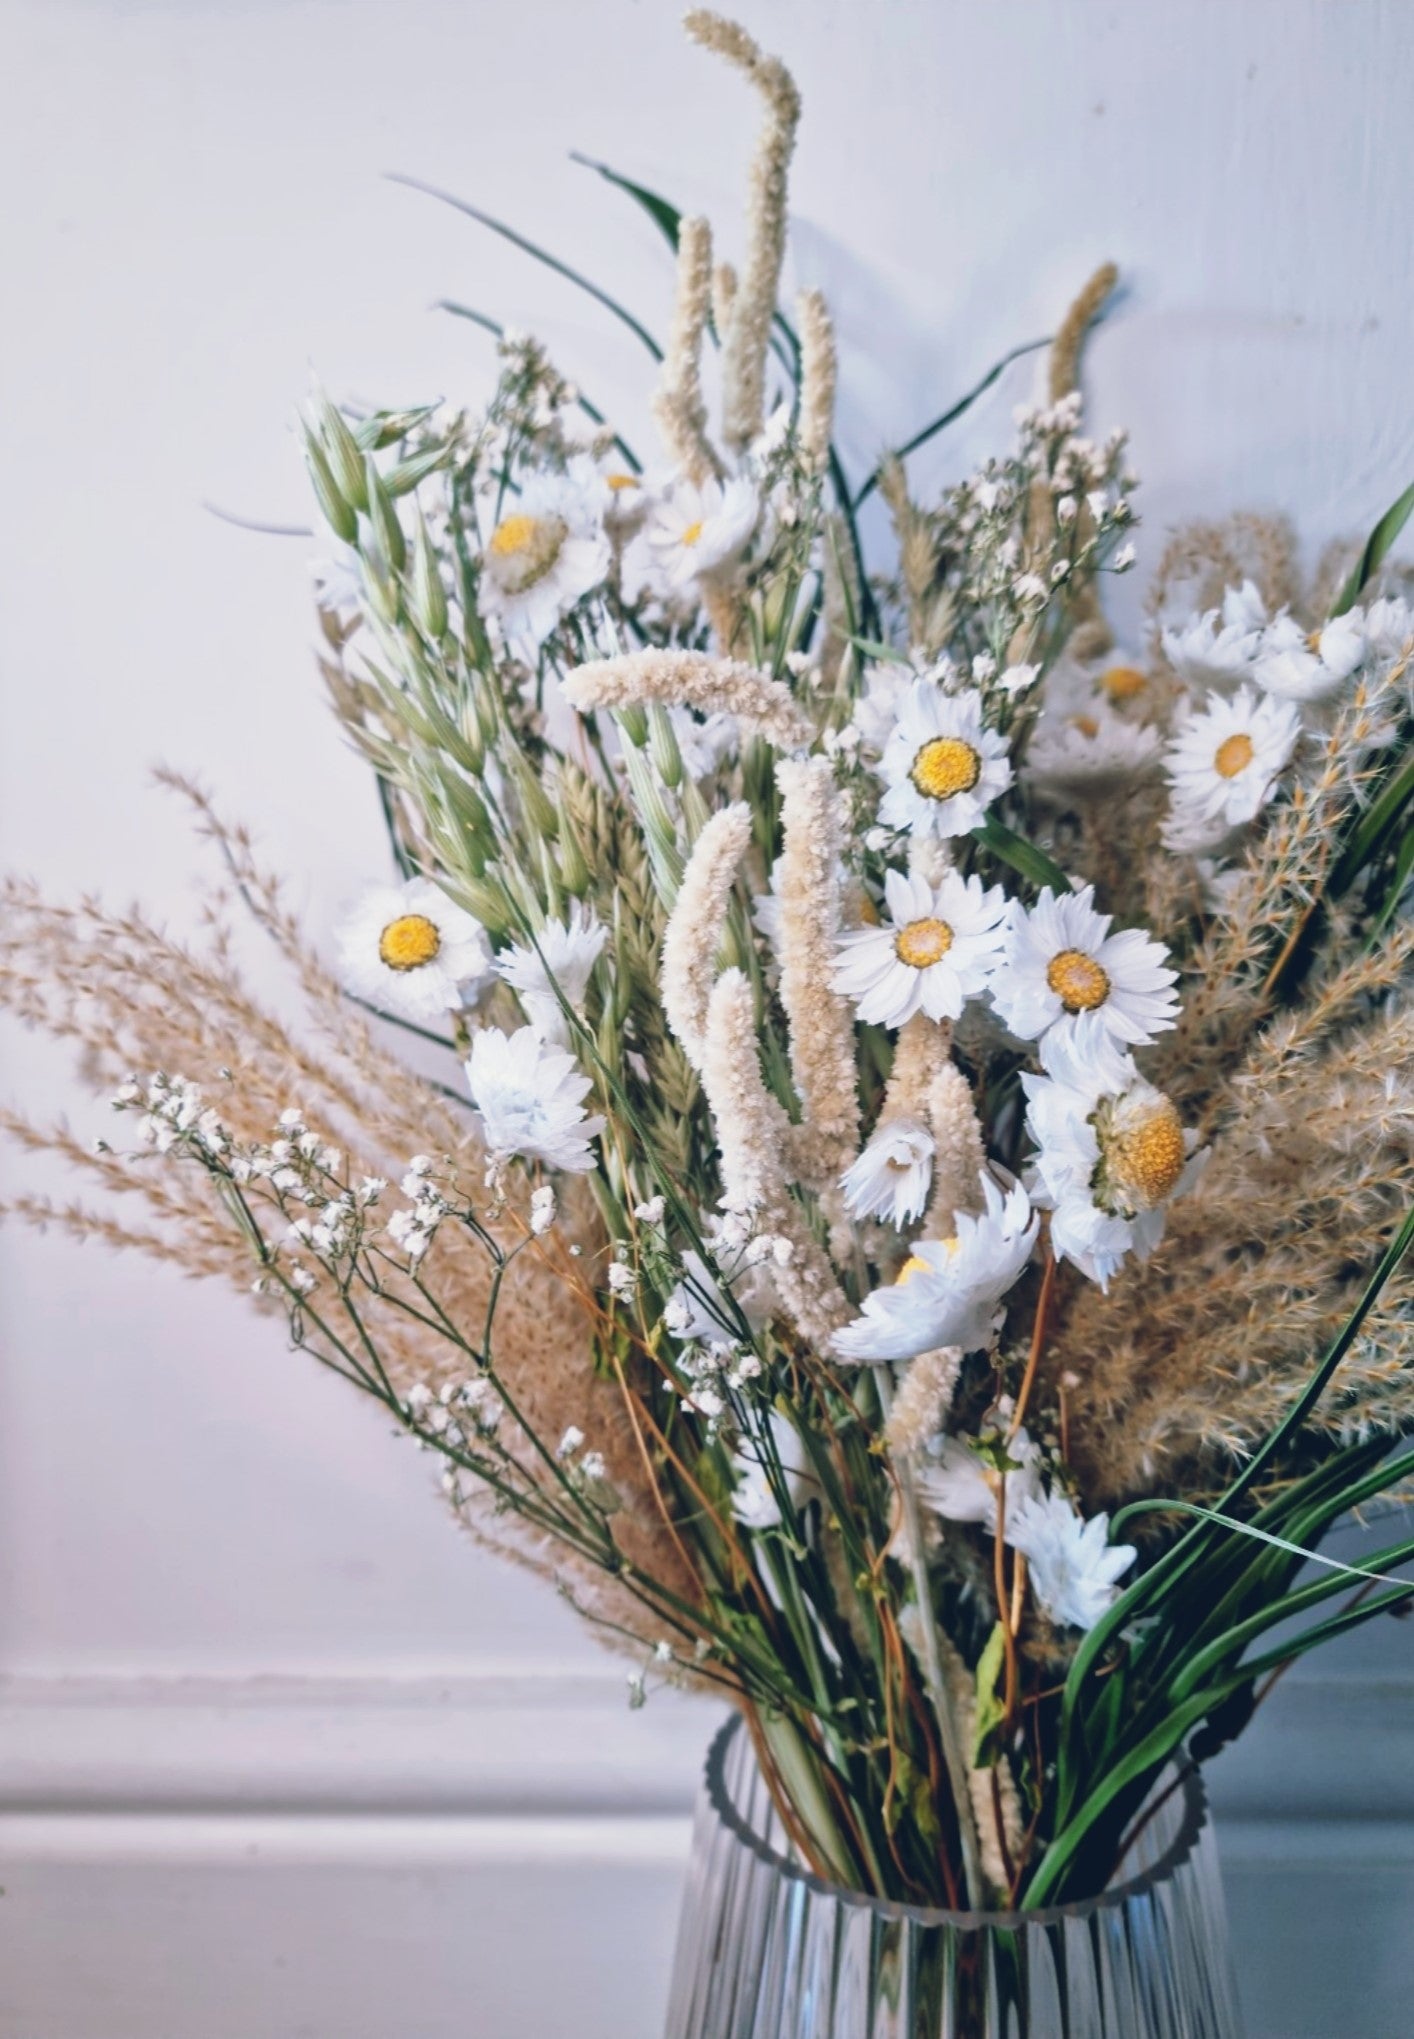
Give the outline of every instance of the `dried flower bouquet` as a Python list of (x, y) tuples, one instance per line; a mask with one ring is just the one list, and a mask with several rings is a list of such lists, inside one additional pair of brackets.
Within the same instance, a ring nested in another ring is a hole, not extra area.
[[(319, 578), (325, 674), (340, 724), (377, 774), (398, 876), (359, 903), (332, 975), (312, 955), (246, 840), (187, 787), (242, 899), (290, 960), (310, 1024), (282, 1023), (245, 993), (222, 913), (199, 954), (143, 922), (9, 888), (2, 981), (14, 1012), (74, 1041), (144, 1137), (131, 1153), (9, 1118), (16, 1138), (61, 1153), (118, 1199), (99, 1208), (21, 1197), (17, 1212), (250, 1284), (312, 1354), (384, 1404), (440, 1462), (446, 1496), (470, 1530), (556, 1580), (590, 1623), (633, 1654), (632, 1697), (659, 1681), (715, 1688), (740, 1707), (786, 1826), (809, 1864), (860, 1891), (929, 1903), (1034, 1907), (1102, 1888), (1165, 1765), (1200, 1760), (1239, 1730), (1282, 1665), (1409, 1596), (1407, 1539), (1358, 1568), (1307, 1558), (1340, 1517), (1405, 1485), (1414, 1400), (1409, 1271), (1414, 1021), (1409, 998), (1414, 617), (1387, 557), (1414, 495), (1303, 591), (1285, 526), (1253, 516), (1180, 532), (1158, 561), (1143, 647), (1114, 648), (1097, 589), (1135, 557), (1125, 439), (1080, 436), (1079, 351), (1115, 280), (1100, 271), (1050, 343), (1048, 400), (1019, 415), (1015, 448), (930, 505), (915, 500), (899, 455), (851, 485), (832, 446), (836, 350), (821, 296), (777, 308), (798, 97), (788, 73), (731, 23), (698, 12), (688, 31), (739, 69), (764, 106), (741, 269), (716, 260), (710, 228), (610, 172), (674, 243), (678, 278), (666, 348), (590, 284), (654, 357), (661, 466), (643, 460), (530, 341), (496, 328), (501, 374), (485, 412), (306, 410), (306, 457), (334, 549)], [(417, 1075), (356, 1007), (426, 1036), (440, 1075)], [(865, 561), (858, 512), (877, 492), (897, 541), (883, 571)]]

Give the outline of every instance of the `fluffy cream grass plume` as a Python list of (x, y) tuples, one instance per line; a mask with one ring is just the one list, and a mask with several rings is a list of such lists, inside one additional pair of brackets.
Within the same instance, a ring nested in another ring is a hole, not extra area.
[(1048, 382), (1050, 403), (1057, 403), (1079, 386), (1080, 359), (1087, 334), (1119, 280), (1116, 264), (1107, 261), (1096, 269), (1072, 304), (1053, 339), (1048, 360)]
[(801, 293), (796, 303), (801, 349), (801, 383), (798, 446), (808, 473), (819, 476), (827, 468), (833, 425), (837, 374), (837, 359), (833, 324), (821, 291), (812, 290)]
[[(1197, 1193), (1172, 1205), (1163, 1244), (1147, 1267), (1132, 1269), (1112, 1285), (1108, 1300), (1083, 1285), (1072, 1297), (1050, 1345), (1047, 1366), (1077, 1378), (1069, 1394), (1070, 1453), (1088, 1493), (1103, 1504), (1159, 1486), (1184, 1492), (1215, 1488), (1300, 1394), (1320, 1353), (1342, 1326), (1363, 1289), (1371, 1259), (1390, 1238), (1414, 1194), (1414, 1014), (1406, 1007), (1368, 1021), (1321, 1051), (1251, 1058), (1225, 1102), (1226, 1120)], [(1390, 1284), (1310, 1422), (1336, 1439), (1414, 1423), (1414, 1274), (1406, 1267)]]
[(749, 846), (752, 829), (751, 809), (744, 803), (736, 803), (714, 814), (703, 827), (689, 858), (663, 939), (660, 981), (661, 1000), (667, 1021), (694, 1071), (702, 1071), (710, 995), (736, 873)]
[(678, 245), (677, 284), (672, 323), (657, 390), (653, 402), (654, 415), (670, 455), (696, 487), (722, 474), (721, 464), (707, 436), (707, 416), (701, 381), (701, 352), (712, 304), (712, 242), (708, 220), (695, 216), (681, 221)]
[(840, 864), (844, 827), (841, 798), (829, 759), (779, 760), (775, 779), (782, 798), (783, 845), (778, 890), (780, 901), (780, 998), (788, 1021), (791, 1070), (802, 1109), (802, 1123), (793, 1130), (792, 1149), (800, 1182), (818, 1191), (833, 1191), (859, 1149), (859, 1113), (853, 1018), (850, 1003), (830, 987), (825, 961), (833, 955), (840, 924)]
[(957, 1213), (973, 1211), (977, 1207), (979, 1178), (985, 1163), (985, 1147), (970, 1085), (960, 1068), (949, 1058), (937, 1071), (927, 1092), (927, 1117), (935, 1142), (933, 1186), (926, 1223), (927, 1236), (945, 1238), (955, 1234)]
[(797, 706), (788, 686), (746, 663), (691, 650), (649, 649), (584, 664), (572, 670), (563, 685), (567, 699), (582, 712), (603, 708), (617, 709), (657, 702), (665, 706), (689, 706), (704, 713), (723, 712), (735, 715), (745, 727), (783, 751), (808, 748), (814, 733), (810, 721)]
[[(311, 1129), (346, 1155), (350, 1181), (369, 1174), (396, 1181), (417, 1151), (443, 1156), (469, 1196), (480, 1198), (484, 1156), (470, 1134), (467, 1109), (382, 1049), (308, 946), (242, 829), (228, 826), (190, 783), (169, 776), (222, 852), (232, 884), (282, 956), (303, 998), (299, 1022), (286, 1022), (253, 996), (241, 977), (225, 898), (212, 895), (203, 944), (182, 943), (135, 911), (113, 913), (91, 898), (74, 907), (50, 904), (29, 884), (10, 880), (0, 894), (0, 1004), (26, 1025), (72, 1045), (97, 1098), (106, 1098), (130, 1075), (164, 1068), (194, 1081), (240, 1143), (270, 1140), (280, 1110), (297, 1103)], [(614, 1531), (631, 1562), (692, 1602), (697, 1591), (662, 1517), (617, 1386), (595, 1376), (575, 1263), (545, 1241), (508, 1268), (496, 1313), (496, 1368), (534, 1429), (556, 1438), (574, 1424), (600, 1452), (624, 1504)], [(194, 1276), (221, 1278), (249, 1297), (254, 1266), (248, 1247), (213, 1199), (194, 1194), (149, 1152), (96, 1150), (69, 1130), (5, 1112), (0, 1128), (31, 1154), (51, 1156), (87, 1185), (87, 1196), (16, 1195), (0, 1211), (36, 1225), (138, 1251)], [(546, 1546), (512, 1516), (476, 1508), (462, 1516), (476, 1536), (560, 1583), (585, 1608), (653, 1644), (662, 1629), (629, 1594), (564, 1550)], [(364, 1296), (360, 1305), (396, 1393), (464, 1377), (466, 1356), (390, 1303)], [(492, 1270), (485, 1253), (460, 1227), (441, 1230), (426, 1270), (443, 1309), (460, 1325), (484, 1323)], [(599, 1242), (587, 1199), (562, 1199), (562, 1244)], [(318, 1353), (319, 1333), (310, 1325), (305, 1342)]]
[(766, 57), (743, 27), (708, 10), (694, 10), (685, 17), (686, 32), (701, 46), (722, 55), (739, 68), (763, 96), (765, 117), (749, 178), (746, 255), (723, 338), (723, 433), (729, 447), (740, 452), (758, 436), (763, 425), (766, 365), (787, 234), (788, 173), (800, 114), (800, 97), (790, 73), (778, 59)]
[(934, 1080), (951, 1061), (952, 1022), (936, 1022), (920, 1010), (906, 1022), (897, 1039), (892, 1066), (879, 1115), (879, 1126), (901, 1118), (929, 1121), (929, 1097)]
[(890, 1451), (904, 1460), (920, 1451), (931, 1436), (941, 1429), (951, 1405), (963, 1358), (962, 1348), (952, 1346), (921, 1354), (912, 1361), (894, 1397), (885, 1426), (885, 1439)]
[(1344, 825), (1365, 800), (1367, 787), (1379, 771), (1381, 732), (1399, 716), (1414, 647), (1408, 647), (1396, 662), (1358, 682), (1312, 762), (1300, 771), (1289, 799), (1275, 806), (1268, 826), (1249, 851), (1224, 916), (1193, 957), (1178, 1025), (1157, 1050), (1155, 1081), (1180, 1103), (1206, 1098), (1219, 1090), (1231, 1062), (1270, 1012), (1273, 983), (1314, 916), (1337, 855)]
[(818, 1352), (827, 1351), (833, 1334), (854, 1314), (836, 1280), (828, 1257), (814, 1240), (788, 1190), (782, 1158), (788, 1147), (792, 1127), (782, 1106), (767, 1092), (759, 1068), (758, 1030), (754, 994), (745, 974), (733, 967), (720, 976), (710, 997), (702, 1080), (718, 1139), (724, 1207), (751, 1216), (757, 1231), (782, 1241), (785, 1250), (772, 1265), (773, 1278), (783, 1309), (803, 1341)]

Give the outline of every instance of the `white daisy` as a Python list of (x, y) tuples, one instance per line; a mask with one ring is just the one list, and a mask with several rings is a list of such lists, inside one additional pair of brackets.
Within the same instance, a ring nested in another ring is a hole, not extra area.
[(1367, 644), (1371, 655), (1382, 662), (1398, 657), (1414, 633), (1414, 615), (1408, 602), (1396, 596), (1377, 599), (1365, 613), (1364, 625)]
[(1019, 1039), (1035, 1039), (1052, 1028), (1072, 1032), (1083, 1014), (1095, 1013), (1105, 1031), (1121, 1042), (1140, 1045), (1174, 1024), (1179, 1001), (1173, 990), (1177, 973), (1165, 965), (1166, 950), (1136, 929), (1110, 934), (1111, 917), (1094, 911), (1092, 886), (1060, 897), (1046, 889), (1029, 912), (1013, 904), (1004, 955), (990, 982), (991, 997), (1004, 1023)]
[(1002, 888), (984, 888), (979, 878), (948, 871), (935, 891), (923, 876), (889, 870), (884, 878), (889, 921), (879, 926), (859, 929), (839, 938), (832, 985), (855, 1003), (860, 1019), (896, 1029), (920, 1009), (936, 1020), (958, 1018), (966, 1000), (984, 989), (1000, 955), (1005, 932), (1007, 904)]
[(339, 930), (340, 972), (348, 989), (375, 1005), (415, 1021), (431, 1021), (462, 1004), (461, 990), (484, 977), (492, 964), (489, 945), (482, 926), (429, 880), (417, 877), (400, 886), (380, 886), (367, 890)]
[(746, 478), (736, 477), (723, 482), (710, 479), (699, 486), (680, 476), (665, 493), (650, 504), (645, 522), (625, 552), (623, 575), (624, 593), (631, 599), (646, 591), (669, 601), (686, 593), (701, 579), (719, 574), (736, 560), (747, 547), (760, 519), (760, 504), (754, 488)]
[(363, 576), (360, 556), (353, 547), (333, 538), (329, 556), (312, 562), (310, 570), (315, 587), (316, 604), (319, 609), (342, 619), (356, 615), (361, 607), (363, 595)]
[[(949, 1521), (995, 1528), (1001, 1475), (990, 1459), (977, 1449), (975, 1440), (947, 1434), (928, 1447), (918, 1462), (917, 1483), (920, 1499), (938, 1515)], [(1019, 1503), (1041, 1493), (1040, 1450), (1023, 1426), (1005, 1445), (1005, 1453), (1015, 1466), (1005, 1472), (1006, 1488), (1005, 1502), (1008, 1520)]]
[(862, 752), (875, 760), (881, 755), (896, 727), (903, 702), (919, 676), (911, 665), (892, 663), (877, 663), (866, 668), (863, 677), (863, 690), (853, 706), (851, 721), (859, 733)]
[(880, 1126), (856, 1161), (840, 1178), (847, 1210), (853, 1218), (882, 1217), (899, 1229), (917, 1219), (924, 1209), (931, 1181), (935, 1143), (932, 1135), (919, 1120), (901, 1117)]
[(541, 645), (575, 604), (606, 578), (613, 554), (604, 521), (609, 494), (589, 462), (577, 461), (566, 474), (530, 474), (491, 532), (482, 554), (481, 603), (487, 615), (496, 619), (512, 655), (533, 666)]
[(719, 711), (702, 718), (686, 707), (677, 706), (667, 710), (687, 778), (701, 780), (735, 757), (740, 747), (740, 727), (737, 716)]
[(835, 1334), (834, 1351), (845, 1360), (870, 1363), (905, 1360), (950, 1344), (974, 1351), (989, 1344), (1000, 1298), (1013, 1285), (1030, 1258), (1039, 1225), (1023, 1187), (1016, 1185), (1004, 1195), (985, 1171), (980, 1177), (986, 1208), (981, 1216), (958, 1213), (955, 1236), (945, 1241), (919, 1240), (894, 1285), (877, 1289), (865, 1299), (860, 1317)]
[(1230, 687), (1249, 677), (1261, 647), (1267, 612), (1261, 596), (1254, 584), (1246, 580), (1239, 589), (1226, 591), (1221, 609), (1212, 609), (1176, 628), (1163, 629), (1162, 647), (1177, 676), (1189, 684), (1201, 687)]
[(1299, 712), (1293, 703), (1267, 698), (1244, 684), (1230, 699), (1212, 693), (1202, 708), (1186, 716), (1166, 752), (1165, 761), (1172, 789), (1171, 812), (1163, 832), (1167, 847), (1186, 850), (1212, 847), (1233, 828), (1250, 821), (1272, 796), (1280, 774), (1290, 760), (1302, 731)]
[[(781, 1508), (761, 1454), (754, 1440), (744, 1439), (731, 1460), (736, 1479), (732, 1500), (733, 1517), (747, 1527), (758, 1530), (774, 1527), (781, 1522)], [(808, 1453), (794, 1425), (775, 1411), (769, 1417), (773, 1446), (791, 1503), (799, 1510), (818, 1487), (809, 1470)]]
[(879, 769), (889, 784), (878, 809), (880, 822), (889, 827), (946, 838), (966, 833), (980, 823), (989, 805), (1011, 785), (1013, 776), (1005, 740), (983, 724), (981, 692), (971, 689), (952, 695), (943, 694), (929, 678), (917, 678), (901, 701), (896, 726), (884, 747)]
[(586, 1117), (581, 1102), (592, 1086), (568, 1053), (544, 1043), (533, 1027), (528, 1026), (509, 1036), (495, 1027), (482, 1029), (474, 1036), (466, 1068), (472, 1100), (479, 1114), (485, 1147), (492, 1157), (517, 1157), (573, 1172), (586, 1172), (596, 1164), (589, 1142), (605, 1127), (603, 1117)]
[(1062, 1494), (1024, 1498), (1013, 1513), (1008, 1509), (1004, 1539), (1028, 1560), (1030, 1583), (1042, 1610), (1058, 1624), (1090, 1630), (1112, 1604), (1118, 1591), (1117, 1582), (1138, 1554), (1133, 1546), (1108, 1544), (1108, 1515), (1103, 1512), (1085, 1521)]
[(1202, 1161), (1193, 1153), (1197, 1135), (1183, 1128), (1171, 1100), (1141, 1078), (1131, 1056), (1119, 1050), (1093, 1023), (1069, 1038), (1053, 1031), (1039, 1046), (1045, 1075), (1021, 1075), (1028, 1102), (1027, 1127), (1036, 1143), (1034, 1200), (1052, 1210), (1051, 1241), (1058, 1258), (1069, 1259), (1104, 1288), (1129, 1251), (1145, 1260), (1163, 1235), (1166, 1205), (1193, 1185)]
[(589, 908), (577, 903), (571, 910), (569, 921), (548, 920), (535, 936), (539, 947), (513, 945), (496, 960), (496, 972), (517, 992), (527, 1020), (545, 1042), (564, 1047), (569, 1046), (569, 1026), (560, 998), (576, 1012), (581, 1010), (589, 979), (606, 940), (606, 930)]
[(1164, 741), (1154, 726), (1127, 720), (1098, 701), (1093, 709), (1058, 717), (1044, 716), (1038, 724), (1028, 750), (1024, 778), (1038, 793), (1064, 799), (1100, 798), (1137, 782), (1155, 767)]
[(1264, 632), (1253, 675), (1264, 692), (1290, 702), (1318, 702), (1330, 698), (1342, 688), (1368, 653), (1363, 614), (1357, 608), (1309, 632), (1288, 614), (1280, 615)]

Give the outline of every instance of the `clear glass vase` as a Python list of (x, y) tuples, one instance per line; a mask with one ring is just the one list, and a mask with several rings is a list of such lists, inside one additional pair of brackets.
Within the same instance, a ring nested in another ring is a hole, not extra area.
[(711, 1744), (697, 1809), (692, 1854), (680, 1921), (665, 2039), (1241, 2039), (1242, 2028), (1228, 1959), (1225, 1910), (1212, 1829), (1200, 1780), (1191, 1775), (1157, 1807), (1099, 1898), (1030, 1913), (957, 1913), (876, 1900), (828, 1885), (794, 1860), (740, 1720), (732, 1719)]

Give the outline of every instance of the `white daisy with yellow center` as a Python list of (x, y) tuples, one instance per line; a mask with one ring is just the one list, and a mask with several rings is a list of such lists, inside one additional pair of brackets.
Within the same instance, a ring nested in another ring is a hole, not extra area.
[(1092, 707), (1063, 715), (1044, 715), (1038, 724), (1028, 750), (1023, 775), (1028, 786), (1053, 802), (1096, 800), (1130, 787), (1156, 770), (1163, 745), (1162, 734), (1151, 725), (1125, 719), (1104, 703), (1097, 700)]
[(1280, 776), (1295, 751), (1302, 729), (1299, 711), (1293, 703), (1269, 698), (1244, 685), (1230, 698), (1210, 693), (1204, 706), (1184, 719), (1164, 757), (1171, 788), (1171, 807), (1163, 832), (1166, 845), (1173, 850), (1190, 851), (1214, 847), (1234, 828), (1251, 821), (1274, 794)]
[(1058, 896), (1047, 888), (1029, 912), (1013, 902), (1003, 956), (990, 981), (991, 998), (1003, 1022), (1018, 1039), (1033, 1040), (1056, 1029), (1064, 1037), (1090, 1015), (1106, 1035), (1123, 1044), (1142, 1045), (1174, 1025), (1178, 1006), (1175, 971), (1166, 965), (1167, 950), (1137, 929), (1110, 933), (1111, 917), (1094, 911), (1092, 886)]
[(1279, 615), (1264, 632), (1252, 674), (1265, 693), (1292, 702), (1323, 702), (1341, 691), (1369, 653), (1363, 614), (1358, 608), (1309, 630), (1288, 614)]
[(577, 459), (565, 474), (528, 474), (518, 494), (507, 498), (483, 548), (479, 594), (483, 613), (495, 621), (511, 654), (533, 666), (540, 648), (566, 614), (608, 576), (613, 550), (604, 524), (611, 494), (589, 460)]
[(975, 688), (947, 695), (926, 675), (915, 680), (900, 704), (897, 723), (883, 749), (879, 770), (889, 784), (878, 809), (880, 824), (920, 835), (947, 838), (967, 833), (981, 822), (990, 804), (1011, 786), (1013, 775), (1005, 740), (984, 724), (982, 696)]
[(896, 1029), (921, 1010), (934, 1020), (957, 1019), (967, 999), (983, 992), (999, 959), (1005, 935), (1007, 904), (1002, 888), (984, 888), (979, 878), (949, 871), (935, 890), (923, 876), (890, 870), (884, 879), (888, 921), (849, 933), (838, 939), (832, 986), (855, 1004), (860, 1020)]
[(624, 552), (623, 591), (630, 602), (645, 594), (673, 604), (693, 594), (697, 583), (725, 575), (746, 549), (760, 521), (761, 505), (752, 483), (744, 477), (706, 481), (697, 486), (681, 476), (650, 504), (642, 527)]
[(1093, 1022), (1067, 1038), (1053, 1032), (1039, 1046), (1044, 1075), (1021, 1075), (1028, 1102), (1027, 1129), (1038, 1144), (1031, 1192), (1036, 1202), (1052, 1211), (1051, 1239), (1057, 1258), (1069, 1259), (1104, 1289), (1128, 1253), (1145, 1260), (1163, 1236), (1167, 1204), (1194, 1185), (1203, 1159), (1194, 1153), (1197, 1135), (1183, 1127), (1172, 1100), (1142, 1079), (1131, 1056), (1120, 1051)]
[(366, 892), (341, 926), (338, 937), (341, 977), (349, 990), (381, 1009), (414, 1021), (433, 1021), (461, 1006), (463, 990), (481, 980), (491, 968), (491, 950), (482, 926), (430, 881), (416, 877), (399, 887), (375, 887)]
[(976, 1351), (989, 1345), (998, 1321), (998, 1304), (1030, 1260), (1039, 1225), (1025, 1190), (1017, 1184), (1004, 1194), (985, 1170), (979, 1178), (984, 1205), (981, 1215), (958, 1213), (952, 1239), (917, 1241), (896, 1282), (869, 1294), (858, 1318), (835, 1334), (834, 1350), (841, 1359), (863, 1363), (898, 1362), (948, 1345)]

